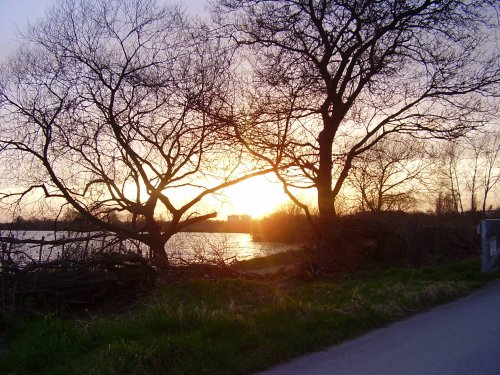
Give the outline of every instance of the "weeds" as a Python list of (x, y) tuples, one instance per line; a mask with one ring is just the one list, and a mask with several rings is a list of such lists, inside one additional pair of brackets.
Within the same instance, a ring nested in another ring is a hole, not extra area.
[(0, 358), (0, 373), (93, 374), (247, 374), (313, 350), (351, 338), (369, 330), (459, 297), (497, 276), (478, 273), (479, 262), (475, 260), (453, 265), (416, 270), (398, 269), (365, 273), (339, 279), (323, 279), (306, 282), (293, 280), (280, 281), (231, 279), (215, 280), (191, 280), (159, 288), (138, 307), (122, 315), (95, 316), (90, 314), (85, 318), (60, 318), (50, 315), (39, 317), (7, 317), (3, 342), (7, 349)]

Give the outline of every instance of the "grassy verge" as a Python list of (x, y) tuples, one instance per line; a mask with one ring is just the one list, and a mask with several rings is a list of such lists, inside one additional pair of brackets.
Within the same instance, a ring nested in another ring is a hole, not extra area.
[(416, 270), (398, 269), (364, 273), (340, 279), (325, 279), (309, 281), (285, 280), (280, 281), (229, 279), (211, 281), (203, 280), (192, 280), (159, 288), (139, 306), (125, 314), (109, 316), (63, 319), (48, 315), (40, 317), (7, 317), (1, 345), (5, 348), (0, 354), (0, 373), (95, 374), (247, 374), (310, 351), (351, 338), (372, 329), (462, 296), (499, 275), (480, 275), (478, 259), (457, 264)]
[(304, 262), (310, 261), (311, 257), (311, 249), (302, 249), (276, 253), (271, 255), (238, 261), (233, 267), (237, 270), (243, 272), (247, 271), (252, 272), (267, 268), (278, 269), (281, 267), (285, 267), (288, 265), (295, 265)]

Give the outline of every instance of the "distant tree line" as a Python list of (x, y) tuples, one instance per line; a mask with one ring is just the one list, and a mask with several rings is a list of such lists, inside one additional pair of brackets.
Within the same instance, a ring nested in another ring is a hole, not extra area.
[[(56, 221), (53, 219), (38, 219), (34, 218), (26, 219), (19, 217), (11, 222), (0, 223), (0, 231), (71, 231), (80, 232), (97, 231), (102, 229), (90, 221), (80, 220), (73, 220), (63, 219)], [(243, 222), (233, 222), (213, 220), (208, 220), (188, 226), (182, 231), (189, 232), (229, 233), (252, 233), (255, 225), (253, 221)], [(132, 222), (116, 219), (113, 224), (128, 230), (132, 230)], [(166, 230), (170, 224), (168, 221), (163, 221), (159, 220), (159, 224), (162, 230)]]
[(440, 214), (447, 213), (484, 212), (493, 210), (500, 207), (500, 132), (494, 127), (490, 127), (464, 138), (446, 141), (425, 141), (401, 137), (395, 140), (389, 137), (354, 161), (351, 172), (341, 194), (337, 208), (340, 213), (399, 211), (428, 211)]

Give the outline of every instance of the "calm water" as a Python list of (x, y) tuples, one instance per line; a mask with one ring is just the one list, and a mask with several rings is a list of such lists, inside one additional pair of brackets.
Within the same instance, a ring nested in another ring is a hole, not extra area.
[[(298, 245), (290, 244), (263, 242), (254, 242), (250, 234), (244, 233), (217, 233), (183, 232), (173, 236), (167, 244), (166, 250), (171, 259), (184, 260), (190, 261), (195, 260), (201, 261), (208, 260), (229, 260), (234, 259), (241, 260), (297, 249)], [(49, 241), (56, 239), (80, 237), (85, 237), (90, 234), (61, 231), (62, 232), (44, 231), (21, 231), (9, 233), (17, 239), (32, 239)], [(111, 237), (104, 239), (89, 240), (89, 244), (82, 243), (78, 245), (66, 245), (68, 250), (72, 248), (81, 251), (87, 247), (98, 249), (111, 243)], [(62, 251), (60, 246), (55, 247), (46, 245), (42, 247), (41, 259), (45, 260), (57, 257)], [(30, 244), (18, 245), (17, 249), (23, 250), (32, 258), (36, 260), (40, 258), (40, 245)], [(147, 254), (147, 246), (126, 241), (119, 244), (129, 250), (138, 251)], [(2, 232), (2, 236), (8, 236), (9, 232)]]

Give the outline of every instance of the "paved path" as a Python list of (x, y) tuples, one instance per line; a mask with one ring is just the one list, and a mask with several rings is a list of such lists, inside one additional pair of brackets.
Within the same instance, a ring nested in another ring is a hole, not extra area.
[(408, 319), (368, 333), (354, 340), (349, 341), (321, 352), (311, 354), (258, 374), (263, 375), (292, 375), (296, 374), (313, 375), (389, 375), (393, 374), (402, 375), (500, 375), (500, 281), (496, 281), (460, 300), (436, 308)]

